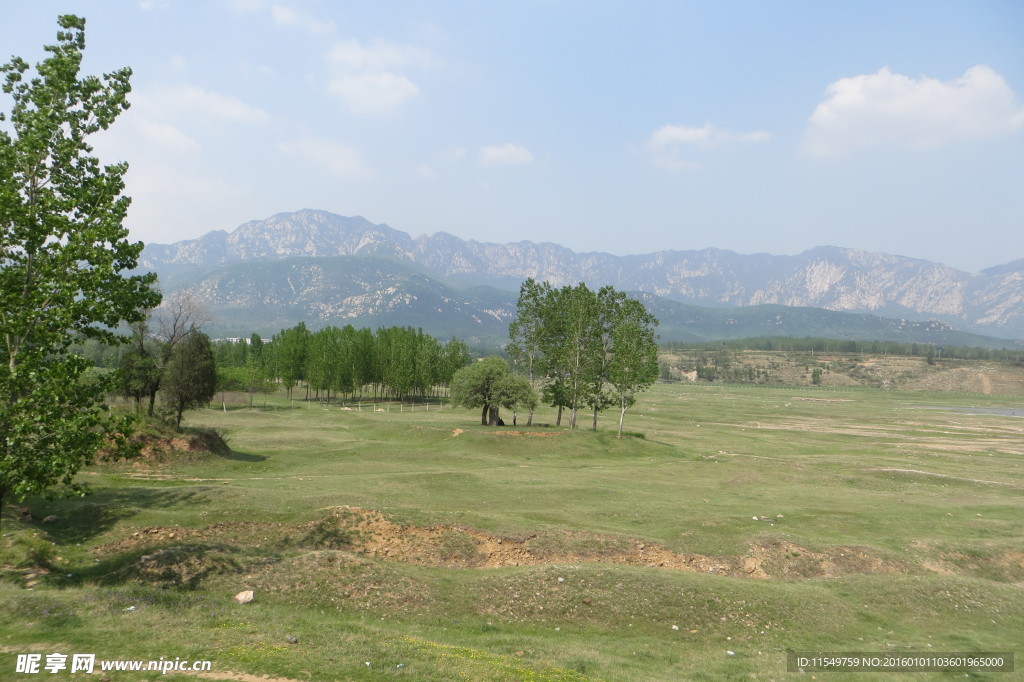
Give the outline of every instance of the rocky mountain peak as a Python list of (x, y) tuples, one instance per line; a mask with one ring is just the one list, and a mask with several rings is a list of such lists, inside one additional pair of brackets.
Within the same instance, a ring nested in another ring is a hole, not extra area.
[(781, 305), (878, 314), (919, 320), (938, 319), (961, 329), (1011, 338), (1024, 338), (1024, 258), (973, 275), (931, 261), (825, 245), (794, 256), (744, 255), (725, 250), (668, 251), (619, 257), (605, 253), (578, 253), (554, 243), (491, 243), (466, 240), (444, 232), (412, 238), (406, 233), (359, 216), (347, 217), (309, 209), (245, 223), (230, 233), (219, 231), (171, 245), (148, 244), (140, 259), (143, 266), (164, 274), (188, 266), (193, 274), (231, 262), (268, 261), (299, 257), (318, 258), (345, 256), (375, 257), (407, 264), (434, 277), (515, 291), (528, 276), (557, 286), (584, 281), (593, 286), (611, 285), (623, 290), (647, 292), (683, 303), (722, 306)]

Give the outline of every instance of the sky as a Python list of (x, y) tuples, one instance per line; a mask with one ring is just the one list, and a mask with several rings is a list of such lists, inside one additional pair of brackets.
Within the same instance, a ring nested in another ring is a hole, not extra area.
[(927, 259), (970, 272), (1024, 258), (1024, 4), (1017, 0), (753, 1), (711, 1), (444, 0), (356, 2), (330, 0), (41, 0), (5, 3), (0, 30), (0, 61), (16, 54), (34, 65), (45, 56), (41, 46), (55, 42), (58, 14), (73, 13), (87, 18), (84, 75), (132, 67), (132, 107), (93, 142), (102, 162), (128, 161), (127, 193), (133, 200), (127, 223), (133, 239), (166, 244), (305, 207), (365, 218), (416, 235), (442, 231), (485, 242), (550, 241), (578, 251), (601, 251), (619, 255), (710, 248), (783, 255), (827, 245)]

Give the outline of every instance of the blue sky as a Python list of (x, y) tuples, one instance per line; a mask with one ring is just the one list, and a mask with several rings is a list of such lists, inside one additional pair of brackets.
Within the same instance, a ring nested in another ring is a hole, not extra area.
[(55, 35), (57, 14), (71, 12), (87, 17), (86, 73), (133, 68), (133, 106), (95, 146), (103, 161), (129, 161), (130, 229), (137, 240), (167, 243), (301, 208), (318, 208), (388, 224), (413, 235), (443, 231), (482, 241), (553, 241), (577, 250), (621, 254), (714, 247), (745, 253), (793, 254), (823, 244), (930, 259), (971, 272), (1024, 257), (1024, 2), (974, 0), (959, 2), (580, 2), (567, 0), (338, 2), (322, 0), (42, 0), (7, 4), (0, 30), (0, 60), (14, 53), (34, 64)]

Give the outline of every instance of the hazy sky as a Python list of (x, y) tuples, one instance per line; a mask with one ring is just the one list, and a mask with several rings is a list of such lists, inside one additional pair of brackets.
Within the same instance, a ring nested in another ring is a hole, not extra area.
[(37, 0), (5, 3), (0, 24), (0, 60), (14, 53), (35, 64), (55, 38), (57, 14), (71, 12), (87, 17), (86, 74), (127, 66), (134, 69), (132, 107), (95, 146), (104, 161), (129, 161), (130, 227), (135, 239), (167, 243), (305, 207), (358, 216), (417, 235), (442, 231), (482, 241), (553, 241), (577, 250), (621, 254), (714, 247), (745, 253), (791, 254), (824, 244), (930, 259), (973, 272), (1024, 257), (1024, 7), (1018, 0), (802, 2), (611, 2), (556, 0), (479, 1), (177, 0)]

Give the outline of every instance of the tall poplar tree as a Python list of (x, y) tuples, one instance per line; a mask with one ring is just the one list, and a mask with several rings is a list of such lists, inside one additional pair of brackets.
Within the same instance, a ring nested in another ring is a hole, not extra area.
[(658, 321), (638, 300), (625, 298), (617, 306), (611, 331), (610, 361), (607, 369), (608, 381), (614, 388), (620, 410), (618, 437), (622, 437), (624, 420), (627, 409), (634, 404), (636, 393), (650, 387), (658, 377), (659, 372), (655, 331)]
[[(543, 369), (545, 333), (550, 331), (544, 320), (546, 298), (551, 295), (551, 287), (547, 282), (539, 283), (530, 277), (521, 285), (517, 308), (517, 316), (509, 326), (510, 342), (506, 349), (516, 366), (528, 380), (532, 389), (536, 391)], [(534, 410), (530, 407), (527, 420), (527, 426), (531, 426)]]
[(74, 478), (80, 467), (91, 462), (101, 446), (125, 453), (132, 420), (111, 418), (102, 400), (106, 392), (116, 388), (116, 373), (84, 381), (89, 362), (69, 352), (70, 345), (84, 336), (110, 344), (124, 342), (111, 331), (124, 322), (136, 322), (160, 302), (159, 294), (152, 287), (156, 275), (124, 275), (137, 267), (143, 244), (130, 242), (123, 224), (130, 200), (122, 195), (127, 164), (101, 165), (88, 141), (91, 135), (108, 128), (127, 106), (131, 69), (125, 68), (100, 76), (79, 77), (86, 20), (72, 15), (59, 16), (57, 42), (44, 48), (49, 56), (35, 66), (35, 76), (26, 61), (16, 56), (0, 68), (11, 109), (0, 114), (0, 242), (0, 344), (4, 361), (0, 367), (0, 512), (5, 501), (42, 493), (62, 483), (75, 491)]

